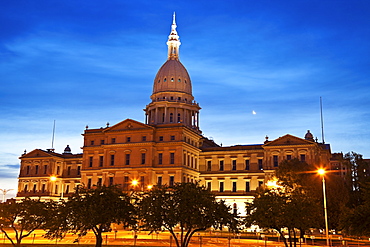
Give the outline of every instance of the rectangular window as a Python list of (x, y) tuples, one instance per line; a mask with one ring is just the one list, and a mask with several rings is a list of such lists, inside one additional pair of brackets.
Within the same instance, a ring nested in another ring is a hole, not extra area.
[(173, 141), (175, 140), (175, 136), (172, 135), (170, 138), (172, 142)]
[(44, 193), (46, 188), (46, 184), (42, 184), (42, 188), (41, 192)]
[(146, 153), (142, 153), (141, 156), (141, 163), (143, 166), (146, 162)]
[(210, 190), (212, 189), (212, 182), (207, 182), (207, 189)]
[(129, 182), (129, 177), (128, 176), (124, 176), (124, 179), (123, 190), (126, 191), (128, 190)]
[(143, 142), (147, 140), (147, 137), (146, 136), (142, 136), (142, 140)]
[(125, 163), (126, 165), (130, 165), (130, 154), (126, 154), (125, 157)]
[(30, 166), (27, 166), (26, 169), (26, 175), (29, 175), (30, 171)]
[(112, 186), (114, 183), (114, 177), (109, 177), (109, 186)]
[(92, 167), (93, 165), (93, 157), (89, 157), (89, 167)]
[(33, 189), (33, 193), (36, 193), (36, 190), (37, 186), (38, 185), (34, 184)]
[(25, 185), (24, 188), (24, 192), (27, 192), (28, 190), (28, 185)]
[(250, 160), (245, 160), (245, 170), (250, 170)]
[(237, 182), (232, 182), (232, 192), (237, 192)]
[(80, 175), (81, 173), (81, 166), (78, 166), (77, 169), (77, 175)]
[(115, 144), (116, 142), (116, 138), (112, 138), (111, 141), (112, 144)]
[(245, 191), (248, 192), (250, 192), (250, 182), (248, 181), (246, 181), (245, 187)]
[(208, 160), (207, 163), (207, 171), (211, 171), (212, 166), (211, 161), (212, 160)]
[(44, 166), (44, 174), (47, 174), (47, 167), (49, 166), (45, 165)]
[(292, 158), (292, 156), (291, 155), (287, 155), (287, 160), (291, 160)]
[(225, 161), (221, 160), (219, 162), (219, 169), (220, 171), (224, 171), (224, 162)]
[(232, 160), (232, 170), (235, 171), (237, 170), (237, 161), (236, 160)]
[(263, 181), (259, 181), (258, 183), (260, 188), (263, 184)]
[(219, 185), (219, 192), (224, 192), (224, 182), (220, 182)]
[(68, 194), (69, 192), (69, 185), (66, 186), (65, 194)]
[(68, 166), (67, 169), (67, 175), (69, 176), (71, 173), (71, 166)]
[(170, 176), (169, 181), (169, 186), (174, 186), (174, 179), (175, 177), (174, 176)]
[(273, 165), (274, 167), (278, 167), (278, 157), (279, 156), (275, 155), (273, 157)]
[(131, 142), (131, 137), (126, 137), (126, 142)]
[(300, 160), (303, 162), (307, 161), (306, 160), (306, 155), (305, 154), (301, 154), (300, 156)]
[(55, 185), (55, 194), (58, 194), (58, 185)]
[(37, 164), (35, 167), (35, 174), (38, 174), (39, 170), (39, 166)]
[(57, 169), (56, 174), (59, 175), (60, 170), (60, 166), (57, 166)]
[(170, 153), (170, 164), (174, 164), (175, 162), (175, 153)]
[(141, 176), (140, 179), (140, 185), (141, 189), (144, 189), (145, 183), (145, 176)]
[(93, 146), (94, 145), (94, 141), (90, 141), (90, 145)]
[(102, 177), (98, 178), (98, 183), (97, 184), (98, 186), (102, 186), (102, 178), (100, 178)]
[(104, 156), (99, 156), (99, 167), (103, 167), (104, 161)]
[(87, 188), (90, 189), (91, 189), (92, 179), (90, 178), (88, 179)]
[(115, 156), (113, 153), (110, 158), (110, 165), (113, 166), (114, 166), (115, 160)]
[(158, 156), (158, 164), (162, 164), (163, 158), (163, 153), (159, 153)]
[(263, 170), (263, 160), (262, 159), (258, 159), (258, 164), (259, 170)]
[(162, 185), (162, 177), (158, 177), (157, 181), (157, 185), (160, 186)]
[(103, 145), (105, 144), (105, 140), (101, 140), (100, 144), (101, 142), (101, 145)]
[(159, 136), (159, 141), (163, 141), (164, 140), (163, 136)]

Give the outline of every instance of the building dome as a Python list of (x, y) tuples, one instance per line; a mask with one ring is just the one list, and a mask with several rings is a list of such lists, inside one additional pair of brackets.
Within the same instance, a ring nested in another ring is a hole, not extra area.
[(62, 154), (71, 154), (71, 148), (69, 146), (68, 144), (64, 150), (64, 153)]
[(307, 133), (305, 135), (305, 139), (310, 141), (314, 141), (314, 137), (312, 133), (311, 134), (310, 130), (307, 130)]
[(159, 70), (155, 78), (153, 88), (153, 94), (164, 92), (179, 92), (188, 94), (192, 96), (192, 89), (190, 77), (186, 69), (182, 63), (178, 60), (167, 60), (162, 66)]

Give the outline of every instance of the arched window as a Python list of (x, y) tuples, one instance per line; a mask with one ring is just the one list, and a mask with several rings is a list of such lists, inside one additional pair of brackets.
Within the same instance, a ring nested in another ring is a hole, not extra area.
[(181, 117), (180, 112), (177, 117), (177, 122), (180, 123), (181, 121)]

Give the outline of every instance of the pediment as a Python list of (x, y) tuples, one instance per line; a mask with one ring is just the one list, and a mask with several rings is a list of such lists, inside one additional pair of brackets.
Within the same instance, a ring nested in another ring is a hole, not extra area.
[(311, 145), (315, 143), (316, 142), (309, 141), (292, 135), (288, 134), (286, 135), (285, 135), (276, 139), (265, 144), (264, 143), (264, 147), (278, 146), (297, 145)]
[(40, 149), (36, 149), (32, 151), (22, 155), (21, 158), (36, 158), (47, 157), (51, 157), (56, 156), (56, 153), (50, 153), (46, 151)]
[(119, 131), (125, 131), (143, 129), (153, 129), (153, 127), (131, 119), (127, 119), (114, 125), (105, 129), (104, 132)]

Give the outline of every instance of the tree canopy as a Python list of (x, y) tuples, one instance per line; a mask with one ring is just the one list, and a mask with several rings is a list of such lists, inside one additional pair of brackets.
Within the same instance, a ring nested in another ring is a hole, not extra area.
[[(187, 247), (193, 234), (211, 227), (220, 228), (227, 225), (232, 230), (236, 230), (237, 226), (237, 221), (236, 216), (230, 213), (230, 207), (225, 204), (224, 201), (217, 201), (214, 194), (205, 188), (197, 183), (178, 183), (173, 186), (166, 186), (154, 187), (152, 190), (145, 193), (139, 202), (139, 214), (142, 221), (142, 228), (151, 231), (160, 231), (164, 229), (168, 230), (172, 235), (178, 247)], [(175, 227), (179, 226), (180, 234), (179, 238), (175, 233)]]
[[(27, 198), (22, 201), (18, 203), (12, 202), (5, 202), (0, 204), (0, 229), (14, 246), (20, 246), (22, 239), (27, 237), (35, 230), (43, 227), (47, 220), (49, 214), (48, 207), (53, 203), (45, 203), (38, 200), (34, 200)], [(9, 234), (12, 230), (15, 234), (15, 240), (12, 239)]]
[(47, 237), (53, 238), (56, 237), (62, 237), (63, 233), (70, 232), (83, 236), (90, 230), (94, 232), (96, 239), (96, 247), (100, 247), (102, 244), (102, 232), (108, 229), (112, 223), (120, 224), (124, 226), (135, 226), (136, 222), (135, 214), (135, 208), (131, 201), (132, 198), (128, 195), (123, 193), (119, 188), (112, 186), (99, 186), (95, 188), (89, 189), (78, 187), (75, 193), (70, 196), (67, 201), (61, 204), (55, 209), (58, 213), (55, 218), (48, 227)]

